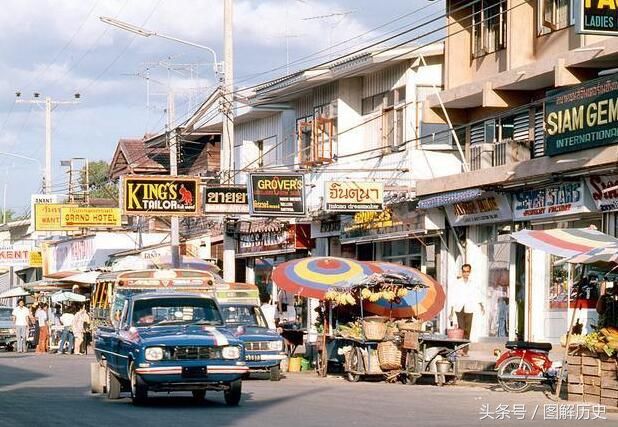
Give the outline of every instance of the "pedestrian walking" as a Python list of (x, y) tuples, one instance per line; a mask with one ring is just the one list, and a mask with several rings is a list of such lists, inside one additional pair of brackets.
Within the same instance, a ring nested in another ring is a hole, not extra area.
[(18, 303), (18, 306), (13, 309), (12, 313), (13, 321), (15, 326), (17, 338), (17, 352), (25, 353), (27, 350), (27, 340), (28, 326), (30, 311), (25, 305), (25, 301), (21, 298)]
[(66, 354), (65, 345), (68, 342), (68, 350), (69, 354), (73, 352), (74, 344), (74, 337), (72, 331), (72, 326), (75, 315), (71, 311), (71, 309), (68, 309), (61, 315), (60, 320), (63, 326), (63, 329), (61, 338), (57, 353)]
[(85, 354), (85, 350), (82, 354), (81, 350), (81, 346), (84, 338), (84, 333), (87, 327), (86, 325), (90, 323), (90, 317), (85, 309), (85, 305), (81, 305), (80, 309), (75, 315), (72, 324), (72, 329), (75, 339), (75, 354), (80, 355)]
[(35, 346), (38, 344), (39, 336), (39, 327), (38, 322), (36, 318), (36, 311), (38, 307), (38, 303), (35, 303), (30, 306), (29, 323), (29, 336), (32, 335), (32, 345)]
[[(457, 279), (453, 286), (449, 291), (449, 298), (450, 312), (449, 317), (452, 323), (455, 317), (459, 328), (463, 329), (465, 339), (470, 339), (470, 335), (473, 323), (473, 317), (477, 310), (477, 305), (482, 316), (484, 313), (484, 309), (478, 287), (470, 277), (472, 268), (470, 264), (462, 264), (461, 277)], [(468, 356), (469, 346), (466, 346), (462, 352), (462, 356)]]
[(39, 306), (35, 314), (39, 329), (39, 338), (36, 349), (36, 353), (47, 353), (48, 349), (49, 330), (48, 327), (48, 305), (44, 303)]

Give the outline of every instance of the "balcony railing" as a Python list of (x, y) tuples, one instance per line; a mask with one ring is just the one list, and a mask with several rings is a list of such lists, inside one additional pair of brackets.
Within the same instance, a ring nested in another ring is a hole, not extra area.
[(471, 170), (478, 170), (517, 162), (530, 159), (531, 157), (531, 143), (526, 140), (517, 140), (507, 139), (492, 143), (488, 143), (474, 144), (470, 146), (468, 161)]

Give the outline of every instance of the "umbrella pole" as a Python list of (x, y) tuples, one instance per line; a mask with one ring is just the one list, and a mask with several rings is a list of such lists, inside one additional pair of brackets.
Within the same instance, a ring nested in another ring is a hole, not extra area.
[(323, 319), (322, 349), (321, 360), (321, 364), (322, 368), (319, 373), (321, 377), (326, 377), (327, 373), (328, 354), (327, 343), (328, 319), (327, 310), (330, 316), (331, 309), (329, 301), (325, 301), (325, 309)]

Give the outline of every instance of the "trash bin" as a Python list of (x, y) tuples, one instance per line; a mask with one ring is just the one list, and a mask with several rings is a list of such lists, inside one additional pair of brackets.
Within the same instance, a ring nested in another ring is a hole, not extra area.
[(303, 358), (302, 358), (300, 362), (300, 367), (301, 371), (307, 371), (311, 370), (311, 363), (309, 359)]
[(301, 357), (291, 357), (289, 358), (289, 362), (288, 371), (291, 372), (299, 372), (301, 368)]

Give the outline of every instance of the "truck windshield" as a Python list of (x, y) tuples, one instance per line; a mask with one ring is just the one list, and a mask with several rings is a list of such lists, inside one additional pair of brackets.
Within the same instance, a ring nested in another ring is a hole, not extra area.
[(258, 306), (240, 305), (223, 305), (221, 308), (226, 324), (236, 324), (250, 326), (257, 326), (267, 328), (267, 323), (259, 307)]
[(12, 310), (10, 309), (6, 309), (2, 308), (4, 309), (0, 309), (0, 321), (4, 321), (11, 320)]
[(223, 324), (220, 312), (213, 300), (205, 298), (159, 298), (139, 300), (135, 301), (133, 309), (132, 324), (138, 327), (146, 327), (160, 325), (195, 323), (199, 323), (215, 325), (219, 325)]

